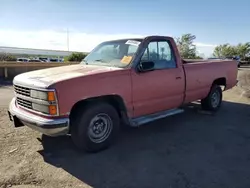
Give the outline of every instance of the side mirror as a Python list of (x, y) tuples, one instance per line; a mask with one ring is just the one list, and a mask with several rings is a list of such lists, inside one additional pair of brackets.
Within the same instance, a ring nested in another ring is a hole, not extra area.
[(154, 70), (154, 62), (150, 61), (142, 61), (144, 62), (140, 62), (138, 68), (139, 72), (145, 72)]

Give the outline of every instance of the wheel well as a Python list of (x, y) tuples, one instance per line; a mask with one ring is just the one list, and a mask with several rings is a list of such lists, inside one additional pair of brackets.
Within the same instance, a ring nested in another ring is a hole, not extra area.
[(223, 78), (219, 78), (215, 80), (214, 81), (212, 85), (217, 85), (226, 87), (226, 78), (222, 77)]
[(92, 103), (106, 102), (107, 103), (111, 105), (115, 108), (118, 113), (120, 118), (124, 118), (124, 114), (125, 114), (127, 118), (127, 110), (123, 100), (119, 95), (104, 95), (106, 96), (102, 96), (90, 98), (79, 101), (73, 105), (72, 109), (71, 109), (69, 117), (71, 121), (75, 119), (74, 117), (78, 115), (79, 113), (80, 112), (85, 109), (86, 106), (91, 104)]

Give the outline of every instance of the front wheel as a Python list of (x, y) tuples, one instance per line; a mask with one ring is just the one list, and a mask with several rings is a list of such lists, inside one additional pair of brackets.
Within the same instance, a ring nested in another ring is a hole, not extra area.
[(213, 111), (217, 111), (220, 107), (222, 102), (222, 91), (221, 87), (217, 85), (213, 85), (207, 97), (201, 100), (201, 105), (203, 110)]
[(112, 143), (117, 136), (119, 128), (120, 119), (118, 114), (114, 107), (106, 103), (96, 103), (90, 105), (82, 112), (79, 115), (74, 122), (72, 126), (71, 136), (74, 143), (79, 149), (84, 150), (90, 152), (96, 152), (108, 148)]

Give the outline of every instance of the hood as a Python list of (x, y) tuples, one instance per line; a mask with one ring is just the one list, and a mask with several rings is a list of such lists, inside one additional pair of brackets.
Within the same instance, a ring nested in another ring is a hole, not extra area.
[(94, 74), (99, 73), (112, 71), (121, 69), (122, 68), (110, 67), (98, 66), (88, 65), (78, 64), (76, 65), (72, 65), (56, 67), (43, 69), (20, 74), (15, 77), (13, 81), (14, 84), (38, 88), (47, 88), (48, 86), (61, 81), (70, 79)]

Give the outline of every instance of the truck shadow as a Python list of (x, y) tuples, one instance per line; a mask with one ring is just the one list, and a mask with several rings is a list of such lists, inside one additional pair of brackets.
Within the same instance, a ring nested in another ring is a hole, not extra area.
[(250, 136), (250, 129), (249, 125), (250, 115), (250, 106), (245, 104), (241, 104), (224, 101), (221, 110), (215, 114), (201, 112), (199, 104), (192, 104), (185, 107), (186, 112), (182, 114), (166, 118), (143, 126), (139, 128), (130, 129), (122, 132), (119, 141), (113, 146), (107, 150), (98, 153), (92, 154), (77, 151), (71, 141), (70, 137), (66, 137), (51, 138), (43, 136), (41, 140), (44, 149), (38, 152), (43, 156), (45, 162), (63, 169), (89, 186), (114, 188), (121, 187), (221, 187), (222, 184), (226, 187), (232, 187), (236, 186), (236, 182), (246, 185), (250, 183), (250, 179), (244, 178), (246, 174), (250, 174), (250, 156), (249, 152)]

